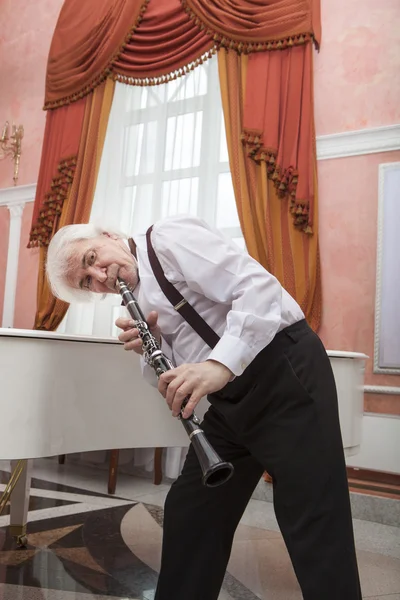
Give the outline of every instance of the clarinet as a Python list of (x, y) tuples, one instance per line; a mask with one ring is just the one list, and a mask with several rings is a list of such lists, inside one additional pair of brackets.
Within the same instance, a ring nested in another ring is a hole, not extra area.
[[(233, 474), (234, 469), (231, 463), (223, 461), (208, 441), (203, 431), (199, 426), (200, 421), (194, 412), (189, 418), (183, 418), (183, 410), (189, 400), (189, 396), (183, 402), (179, 418), (192, 444), (200, 464), (202, 475), (202, 484), (208, 487), (216, 487), (228, 481)], [(140, 307), (134, 295), (123, 280), (118, 277), (116, 287), (122, 298), (123, 303), (134, 321), (142, 341), (143, 355), (145, 362), (152, 367), (158, 378), (167, 371), (175, 367), (161, 350), (160, 345), (150, 331)]]

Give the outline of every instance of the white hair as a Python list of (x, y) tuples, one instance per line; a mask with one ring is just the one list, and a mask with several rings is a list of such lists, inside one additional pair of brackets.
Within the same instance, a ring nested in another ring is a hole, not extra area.
[(53, 295), (69, 303), (78, 302), (87, 302), (96, 299), (99, 295), (89, 291), (77, 288), (73, 288), (67, 281), (67, 277), (70, 266), (71, 259), (74, 253), (74, 246), (73, 242), (82, 241), (98, 237), (106, 232), (117, 235), (118, 237), (127, 238), (123, 233), (112, 228), (108, 228), (96, 223), (90, 223), (86, 224), (77, 224), (64, 226), (54, 235), (48, 247), (46, 266), (46, 270), (47, 276)]

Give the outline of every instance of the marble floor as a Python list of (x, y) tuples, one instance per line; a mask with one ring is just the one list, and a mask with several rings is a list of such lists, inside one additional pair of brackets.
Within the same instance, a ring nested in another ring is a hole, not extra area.
[[(81, 467), (73, 464), (58, 465), (56, 460), (35, 460), (30, 503), (27, 549), (18, 549), (7, 531), (8, 518), (7, 511), (0, 518), (0, 600), (129, 600), (153, 600), (160, 560), (163, 507), (169, 484), (154, 485), (150, 480), (121, 474), (118, 481), (117, 495), (113, 497), (106, 494), (107, 473), (98, 469)], [(250, 501), (236, 534), (231, 557), (219, 600), (301, 600), (301, 594), (276, 521), (271, 502), (255, 499)], [(354, 523), (363, 597), (370, 600), (400, 600), (400, 527), (355, 519)], [(8, 477), (9, 464), (0, 460), (0, 494)]]

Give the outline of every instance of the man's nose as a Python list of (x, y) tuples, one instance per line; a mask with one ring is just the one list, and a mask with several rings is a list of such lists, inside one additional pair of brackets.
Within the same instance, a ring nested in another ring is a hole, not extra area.
[(88, 274), (95, 280), (101, 283), (104, 283), (107, 279), (107, 275), (105, 267), (91, 266), (87, 269)]

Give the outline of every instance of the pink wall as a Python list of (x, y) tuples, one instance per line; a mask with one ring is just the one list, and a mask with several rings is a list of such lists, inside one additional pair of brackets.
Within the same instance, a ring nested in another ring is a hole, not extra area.
[[(36, 183), (41, 151), (46, 113), (42, 109), (43, 103), (47, 57), (53, 31), (63, 0), (42, 0), (35, 2), (28, 0), (2, 0), (1, 5), (0, 34), (0, 53), (1, 57), (0, 72), (1, 89), (0, 98), (0, 109), (1, 121), (8, 120), (23, 124), (25, 131), (23, 142), (23, 155), (21, 159), (19, 184)], [(0, 161), (0, 187), (13, 186), (11, 161)]]
[(315, 58), (315, 110), (317, 135), (321, 135), (378, 126), (400, 123), (400, 13), (398, 0), (386, 0), (379, 2), (372, 0), (321, 0), (322, 22), (322, 40), (321, 51)]
[[(24, 133), (18, 185), (36, 183), (39, 166), (45, 121), (45, 113), (42, 109), (44, 95), (45, 77), (48, 52), (54, 28), (63, 0), (42, 0), (35, 2), (28, 0), (1, 0), (0, 17), (0, 82), (0, 130), (6, 120), (24, 125)], [(32, 213), (32, 205), (26, 205), (23, 216), (23, 228), (21, 237), (20, 266), (18, 278), (19, 293), (15, 316), (15, 326), (32, 328), (36, 305), (36, 297), (38, 250), (26, 250)], [(3, 309), (5, 266), (7, 258), (8, 223), (8, 209), (0, 208), (0, 317)], [(13, 186), (13, 164), (10, 159), (0, 160), (0, 189)]]
[[(321, 335), (328, 348), (361, 351), (373, 356), (373, 344), (376, 264), (376, 228), (378, 189), (378, 167), (379, 163), (400, 160), (400, 152), (325, 161), (319, 163), (320, 228), (323, 275), (324, 307)], [(315, 106), (317, 135), (400, 123), (400, 55), (398, 51), (400, 34), (398, 0), (386, 0), (380, 3), (370, 0), (322, 0), (323, 35), (321, 52), (315, 57)], [(40, 158), (45, 116), (42, 110), (46, 64), (50, 41), (62, 0), (2, 0), (0, 27), (0, 81), (4, 82), (0, 96), (0, 117), (24, 124), (25, 130), (19, 184), (36, 183)], [(15, 312), (15, 327), (32, 327), (36, 301), (37, 250), (26, 250), (32, 208), (29, 204), (24, 210), (18, 281), (18, 295)], [(8, 210), (0, 208), (0, 317), (2, 310), (8, 227)], [(368, 409), (395, 413), (400, 411), (395, 397), (368, 398)], [(367, 367), (367, 383), (379, 385), (400, 385), (400, 377), (371, 375), (371, 359)], [(0, 188), (12, 186), (12, 166), (10, 161), (0, 161)]]

